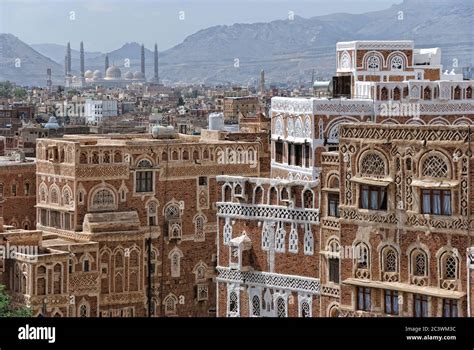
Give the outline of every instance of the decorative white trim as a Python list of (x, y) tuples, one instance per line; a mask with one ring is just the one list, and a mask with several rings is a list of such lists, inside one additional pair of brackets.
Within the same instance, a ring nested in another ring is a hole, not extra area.
[(217, 268), (218, 274), (217, 281), (220, 282), (243, 284), (251, 286), (255, 286), (288, 290), (316, 295), (320, 295), (320, 279), (293, 275), (289, 275), (265, 272), (255, 271), (242, 272), (225, 267), (219, 266)]

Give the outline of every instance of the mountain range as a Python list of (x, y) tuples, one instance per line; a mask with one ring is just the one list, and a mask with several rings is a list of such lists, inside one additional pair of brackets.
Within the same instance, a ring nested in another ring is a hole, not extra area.
[[(261, 69), (265, 69), (267, 82), (309, 82), (313, 68), (320, 78), (329, 78), (335, 70), (335, 44), (339, 41), (362, 40), (414, 40), (416, 48), (437, 47), (442, 48), (443, 64), (446, 69), (451, 69), (455, 59), (460, 67), (474, 65), (474, 6), (472, 0), (405, 0), (384, 10), (359, 14), (339, 13), (309, 18), (295, 16), (294, 19), (277, 20), (266, 23), (220, 25), (207, 28), (190, 35), (181, 43), (160, 53), (160, 80), (173, 83), (227, 83), (255, 84)], [(63, 83), (65, 45), (39, 44), (29, 46), (10, 34), (0, 34), (0, 80), (8, 79), (21, 84), (35, 84), (44, 85), (46, 68), (52, 68), (54, 83)], [(139, 70), (140, 47), (139, 43), (126, 43), (121, 48), (108, 53), (110, 62), (119, 66), (124, 74), (127, 70)], [(104, 69), (105, 52), (85, 52), (86, 69)], [(153, 70), (153, 51), (146, 49), (146, 76), (151, 77)], [(79, 63), (79, 54), (77, 50), (72, 50), (73, 71), (78, 75)], [(19, 69), (13, 65), (17, 57), (22, 57), (23, 67)], [(123, 67), (126, 59), (130, 60), (130, 67)]]

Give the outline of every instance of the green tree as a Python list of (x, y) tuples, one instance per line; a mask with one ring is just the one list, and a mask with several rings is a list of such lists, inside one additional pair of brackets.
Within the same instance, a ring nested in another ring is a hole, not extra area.
[(12, 84), (8, 81), (4, 81), (6, 82), (0, 82), (0, 97), (3, 98), (10, 98), (12, 93)]
[(14, 308), (11, 304), (11, 297), (6, 293), (5, 286), (0, 284), (0, 317), (31, 317), (32, 315), (31, 309), (27, 307)]
[(13, 96), (18, 99), (22, 99), (26, 97), (27, 95), (27, 91), (23, 88), (18, 87), (13, 90)]

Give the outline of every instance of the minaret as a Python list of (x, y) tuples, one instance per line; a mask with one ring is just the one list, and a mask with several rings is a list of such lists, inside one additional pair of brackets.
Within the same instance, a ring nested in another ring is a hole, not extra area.
[[(105, 72), (106, 74), (106, 72), (109, 67), (109, 59), (107, 54), (106, 53), (105, 60)], [(105, 74), (103, 75), (105, 76)]]
[(145, 51), (144, 44), (142, 44), (141, 47), (141, 72), (145, 78)]
[(67, 45), (67, 74), (70, 75), (72, 70), (71, 55), (71, 49), (70, 42), (68, 42)]
[(265, 93), (265, 74), (263, 69), (262, 68), (260, 75), (260, 91), (259, 91), (261, 95), (264, 95)]
[(154, 53), (154, 80), (157, 85), (159, 82), (158, 64), (158, 48), (156, 43), (155, 42)]
[(48, 92), (51, 92), (52, 88), (52, 79), (51, 75), (52, 73), (51, 68), (47, 68), (47, 84)]
[(65, 69), (64, 72), (66, 78), (68, 74), (68, 59), (67, 55), (65, 55), (64, 68)]
[(82, 41), (81, 40), (80, 47), (80, 77), (83, 78), (84, 78), (84, 72), (85, 74), (84, 65), (84, 46)]

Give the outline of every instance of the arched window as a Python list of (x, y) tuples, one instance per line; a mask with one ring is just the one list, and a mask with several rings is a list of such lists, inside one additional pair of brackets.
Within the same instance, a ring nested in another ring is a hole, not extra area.
[(30, 184), (29, 182), (25, 182), (24, 187), (24, 194), (25, 196), (29, 196), (30, 192)]
[(80, 159), (79, 160), (80, 164), (87, 164), (88, 162), (88, 158), (86, 153), (84, 152), (83, 151), (80, 155)]
[(390, 63), (391, 70), (402, 70), (404, 65), (404, 62), (403, 57), (397, 55), (392, 57)]
[(470, 85), (466, 90), (466, 98), (468, 99), (472, 99), (472, 88)]
[(199, 154), (198, 150), (194, 150), (193, 153), (193, 160), (198, 160), (199, 158)]
[(304, 245), (304, 254), (307, 255), (313, 255), (314, 251), (314, 237), (311, 228), (310, 224), (306, 224), (305, 226)]
[(421, 174), (423, 177), (438, 178), (447, 178), (449, 175), (449, 168), (447, 162), (440, 156), (436, 154), (431, 154), (424, 158), (421, 168)]
[(52, 204), (59, 204), (59, 191), (56, 187), (52, 187), (50, 196), (50, 200)]
[(121, 163), (123, 158), (122, 159), (122, 155), (120, 151), (116, 151), (114, 155), (114, 162), (117, 163)]
[(306, 301), (302, 301), (300, 307), (301, 313), (301, 317), (306, 318), (311, 317), (311, 309), (309, 303)]
[(178, 204), (172, 203), (168, 205), (165, 210), (165, 219), (168, 221), (172, 220), (176, 220), (180, 218), (180, 212)]
[(432, 93), (430, 87), (428, 87), (428, 86), (424, 88), (423, 95), (424, 100), (431, 100), (432, 96)]
[(198, 215), (195, 219), (195, 240), (203, 240), (204, 238), (204, 226), (205, 220), (204, 216), (200, 215)]
[(40, 195), (39, 194), (40, 199), (40, 202), (45, 203), (47, 200), (47, 190), (45, 185), (43, 184), (41, 185), (40, 186), (40, 191), (39, 189)]
[(255, 204), (263, 204), (263, 190), (261, 186), (259, 186), (255, 188), (254, 203)]
[(157, 224), (157, 206), (156, 202), (150, 202), (147, 207), (148, 223), (149, 226), (156, 226)]
[(163, 301), (163, 302), (165, 306), (165, 313), (166, 315), (175, 314), (176, 312), (176, 308), (178, 301), (176, 296), (169, 294)]
[(349, 54), (345, 51), (344, 51), (341, 56), (340, 67), (342, 69), (350, 69), (352, 66), (351, 62), (351, 58)]
[(166, 152), (162, 152), (162, 158), (161, 156), (162, 161), (168, 161), (168, 153)]
[(386, 175), (386, 165), (384, 159), (377, 153), (370, 152), (363, 155), (360, 161), (360, 171), (362, 176), (373, 177), (380, 177)]
[(457, 87), (454, 90), (454, 100), (460, 100), (461, 98), (461, 88), (459, 86), (455, 86)]
[(206, 274), (207, 268), (205, 264), (201, 262), (197, 264), (194, 269), (195, 277), (196, 282), (200, 282), (206, 279)]
[(303, 204), (304, 208), (313, 208), (313, 195), (312, 191), (308, 190), (306, 190), (303, 195)]
[(79, 317), (89, 317), (89, 309), (87, 305), (85, 304), (83, 304), (79, 306)]
[(367, 69), (370, 70), (379, 70), (380, 66), (380, 59), (378, 56), (374, 55), (370, 56), (369, 56), (367, 60)]
[(229, 218), (226, 218), (223, 230), (223, 242), (224, 244), (228, 244), (232, 238), (232, 228), (231, 223)]
[(415, 277), (416, 276), (422, 277), (427, 276), (427, 256), (425, 252), (423, 250), (419, 249), (414, 249), (411, 254), (411, 259), (412, 273)]
[(458, 278), (458, 261), (457, 257), (451, 252), (450, 251), (443, 253), (440, 258), (441, 270), (441, 275), (443, 279), (450, 280), (454, 280)]
[[(45, 295), (47, 294), (46, 283), (47, 274), (46, 273), (46, 267), (41, 265), (37, 267), (37, 294), (40, 295)], [(19, 273), (20, 275), (19, 268), (18, 271), (18, 282), (20, 278)], [(18, 292), (19, 290), (19, 285), (18, 287)]]
[(240, 184), (236, 184), (234, 188), (234, 193), (237, 195), (242, 195), (242, 186)]
[(179, 159), (178, 154), (178, 153), (175, 149), (172, 153), (172, 160), (177, 160)]
[(93, 152), (92, 159), (92, 163), (95, 164), (99, 164), (99, 153), (97, 152)]
[(184, 150), (182, 154), (182, 159), (185, 160), (189, 160), (189, 152), (186, 150)]
[(58, 263), (55, 265), (53, 270), (54, 274), (53, 284), (54, 284), (53, 288), (54, 294), (61, 294), (62, 292), (62, 265)]
[(278, 201), (277, 203), (278, 198), (277, 195), (277, 191), (275, 187), (271, 187), (270, 189), (269, 196), (269, 204), (272, 205), (277, 205)]
[(252, 298), (252, 316), (256, 317), (260, 317), (261, 315), (261, 303), (260, 298), (258, 295), (254, 295)]
[(361, 242), (355, 245), (355, 257), (357, 260), (357, 268), (362, 269), (370, 269), (370, 262), (369, 247), (364, 243)]
[(285, 251), (285, 242), (286, 236), (285, 223), (281, 222), (278, 224), (278, 228), (276, 233), (275, 246), (275, 251), (284, 253)]
[(398, 254), (394, 248), (390, 247), (385, 247), (382, 251), (383, 272), (397, 272), (398, 270)]
[(229, 313), (233, 315), (238, 314), (239, 310), (239, 299), (237, 294), (235, 291), (231, 291), (229, 294)]
[(63, 201), (63, 205), (69, 206), (71, 203), (71, 196), (72, 196), (71, 192), (69, 188), (65, 187), (64, 189), (63, 187), (63, 197), (62, 195)]
[(170, 253), (169, 257), (171, 261), (171, 277), (180, 277), (180, 261), (183, 255), (181, 251), (179, 249), (175, 249)]
[(226, 184), (223, 188), (224, 196), (224, 201), (226, 202), (230, 202), (232, 197), (232, 189), (230, 185)]
[(291, 228), (289, 239), (289, 252), (294, 253), (298, 253), (298, 236), (297, 225), (294, 223), (292, 223)]
[(278, 297), (276, 301), (277, 311), (277, 317), (287, 317), (287, 308), (285, 299), (282, 297)]
[(339, 257), (340, 247), (339, 243), (335, 238), (329, 241), (327, 249), (329, 253), (328, 256), (328, 281), (335, 283), (340, 283), (339, 262)]
[(284, 187), (281, 192), (281, 199), (284, 200), (288, 200), (289, 198), (289, 194), (287, 188)]
[(103, 163), (110, 163), (110, 153), (107, 151), (105, 151), (103, 155)]
[(120, 250), (119, 250), (115, 253), (114, 262), (115, 269), (119, 268), (123, 268), (124, 266), (124, 256)]
[(116, 205), (115, 204), (115, 197), (112, 191), (106, 188), (96, 191), (92, 198), (92, 209), (97, 210), (114, 210)]
[(153, 192), (153, 171), (151, 170), (152, 166), (151, 162), (143, 158), (138, 164), (138, 168), (135, 173), (135, 189), (137, 193), (146, 193)]
[(388, 89), (385, 87), (384, 86), (381, 90), (380, 95), (380, 100), (388, 100)]
[(401, 93), (399, 88), (397, 87), (395, 87), (393, 91), (393, 100), (400, 100), (401, 98)]

